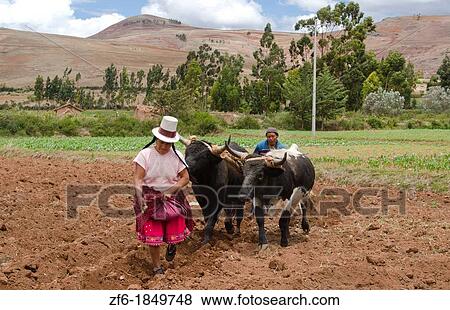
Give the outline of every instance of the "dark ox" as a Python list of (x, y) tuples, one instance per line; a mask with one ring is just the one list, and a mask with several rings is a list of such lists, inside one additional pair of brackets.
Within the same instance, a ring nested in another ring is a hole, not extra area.
[[(243, 174), (239, 165), (231, 160), (224, 160), (221, 156), (225, 150), (225, 146), (220, 147), (204, 141), (181, 139), (181, 142), (186, 146), (185, 157), (188, 167), (193, 190), (197, 200), (202, 209), (202, 212), (206, 222), (203, 242), (206, 243), (210, 241), (212, 237), (214, 228), (221, 210), (224, 209), (226, 215), (225, 226), (227, 233), (234, 234), (233, 216), (236, 216), (236, 233), (240, 234), (240, 227), (243, 216), (243, 202), (238, 197), (239, 191), (243, 181)], [(232, 143), (231, 146), (238, 151), (246, 151), (236, 143)]]
[(239, 194), (241, 198), (246, 200), (253, 199), (254, 210), (259, 230), (259, 244), (261, 249), (267, 248), (267, 240), (264, 225), (265, 206), (269, 206), (275, 199), (289, 200), (283, 207), (279, 221), (279, 225), (281, 233), (281, 239), (280, 244), (284, 247), (288, 245), (289, 227), (290, 219), (291, 215), (300, 202), (302, 213), (301, 227), (305, 233), (309, 233), (309, 224), (306, 215), (307, 204), (313, 204), (308, 195), (314, 184), (315, 176), (315, 171), (313, 165), (308, 157), (299, 152), (297, 145), (293, 144), (290, 149), (275, 150), (268, 153), (264, 156), (239, 151), (234, 149), (232, 145), (225, 145), (231, 154), (245, 161), (243, 168), (244, 180)]

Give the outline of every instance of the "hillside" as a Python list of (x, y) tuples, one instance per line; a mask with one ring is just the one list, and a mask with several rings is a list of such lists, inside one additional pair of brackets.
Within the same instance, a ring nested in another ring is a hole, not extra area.
[(390, 49), (396, 50), (404, 54), (408, 60), (412, 62), (416, 68), (424, 72), (425, 77), (429, 77), (436, 72), (441, 63), (446, 53), (450, 53), (450, 16), (422, 16), (419, 20), (415, 17), (403, 17), (389, 18), (377, 23), (376, 32), (370, 36), (366, 41), (366, 45), (367, 49), (375, 51), (379, 57), (386, 56)]
[[(177, 65), (183, 62), (188, 51), (196, 49), (202, 44), (206, 43), (220, 51), (232, 54), (238, 53), (244, 56), (246, 64), (244, 73), (249, 74), (253, 59), (252, 54), (259, 46), (259, 40), (262, 34), (262, 30), (225, 30), (197, 28), (174, 21), (149, 15), (142, 15), (128, 18), (109, 27), (89, 38), (83, 38), (19, 31), (0, 28), (0, 84), (18, 87), (31, 84), (38, 74), (51, 76), (62, 73), (65, 67), (72, 67), (74, 72), (81, 72), (83, 85), (94, 86), (102, 84), (103, 69), (112, 63), (119, 67), (126, 66), (131, 70), (145, 69), (154, 64), (159, 63), (173, 71)], [(416, 17), (402, 17), (385, 19), (377, 24), (377, 31), (366, 40), (367, 48), (376, 52), (379, 57), (385, 56), (392, 49), (402, 52), (427, 77), (436, 72), (446, 52), (450, 51), (450, 16), (422, 16), (419, 21)], [(276, 41), (287, 51), (291, 39), (300, 37), (300, 33), (275, 32)], [(177, 35), (186, 35), (186, 41), (180, 40)]]

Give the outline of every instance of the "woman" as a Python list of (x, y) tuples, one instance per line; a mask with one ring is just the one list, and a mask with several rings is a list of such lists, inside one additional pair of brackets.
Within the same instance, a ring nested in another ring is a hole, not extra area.
[(193, 229), (193, 222), (191, 216), (189, 204), (181, 189), (187, 185), (189, 181), (187, 166), (181, 153), (175, 150), (174, 144), (181, 138), (176, 131), (178, 120), (170, 116), (164, 116), (159, 127), (152, 129), (154, 137), (152, 141), (141, 150), (134, 160), (134, 179), (136, 191), (134, 208), (136, 215), (136, 228), (138, 240), (150, 246), (150, 253), (154, 268), (153, 270), (156, 275), (165, 273), (160, 261), (160, 246), (164, 243), (168, 244), (165, 257), (167, 261), (172, 261), (176, 253), (176, 244), (183, 242)]

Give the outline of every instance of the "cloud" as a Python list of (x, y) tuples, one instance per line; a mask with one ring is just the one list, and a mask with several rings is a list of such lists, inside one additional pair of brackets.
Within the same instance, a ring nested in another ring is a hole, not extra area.
[[(372, 16), (375, 20), (379, 20), (385, 17), (392, 16), (408, 16), (415, 15), (419, 13), (422, 15), (446, 15), (450, 14), (450, 9), (449, 0), (356, 0), (355, 2), (359, 3), (361, 9), (365, 14), (365, 16)], [(314, 13), (319, 9), (325, 6), (329, 5), (332, 7), (339, 1), (333, 0), (286, 0), (285, 3), (295, 5), (305, 12), (310, 12)]]
[[(410, 16), (419, 14), (424, 15), (450, 15), (450, 9), (449, 0), (356, 0), (365, 16), (372, 16), (376, 22), (384, 18), (398, 16)], [(307, 18), (312, 17), (317, 10), (325, 6), (329, 5), (333, 8), (338, 1), (328, 0), (285, 0), (285, 4), (296, 5), (303, 12), (312, 13), (301, 16), (283, 16), (278, 20), (281, 31), (292, 31), (291, 29), (300, 18)]]
[[(277, 31), (283, 31), (292, 32), (296, 30), (294, 28), (296, 24), (300, 19), (307, 19), (311, 18), (315, 16), (315, 14), (311, 13), (311, 14), (295, 16), (282, 16), (277, 25), (278, 25)], [(300, 30), (300, 32), (307, 32), (307, 30)]]
[(72, 7), (73, 2), (79, 3), (83, 1), (78, 0), (74, 1), (68, 0), (0, 0), (0, 27), (11, 28), (21, 30), (29, 30), (28, 26), (35, 31), (85, 37), (92, 35), (102, 30), (107, 27), (126, 18), (118, 13), (106, 14), (96, 17), (81, 19), (75, 17)]
[(339, 1), (334, 0), (286, 0), (286, 3), (291, 5), (295, 5), (299, 7), (301, 9), (309, 13), (314, 13), (319, 9), (328, 5), (332, 7)]
[(362, 11), (367, 15), (374, 17), (377, 20), (390, 16), (407, 16), (416, 15), (419, 13), (422, 15), (446, 15), (450, 14), (450, 5), (449, 0), (374, 0), (358, 0)]
[(262, 29), (270, 19), (264, 16), (262, 6), (252, 0), (194, 0), (190, 1), (180, 0), (149, 0), (147, 5), (141, 9), (141, 14), (149, 14), (167, 18), (173, 18), (190, 25), (202, 27), (208, 27), (225, 29), (236, 28), (251, 28)]

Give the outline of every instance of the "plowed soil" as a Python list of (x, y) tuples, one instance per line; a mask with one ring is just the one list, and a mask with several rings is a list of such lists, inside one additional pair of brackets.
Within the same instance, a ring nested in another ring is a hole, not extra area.
[[(310, 219), (311, 231), (307, 236), (298, 228), (299, 216), (294, 217), (291, 221), (290, 245), (284, 249), (278, 245), (280, 236), (277, 217), (266, 219), (266, 228), (270, 246), (266, 251), (258, 252), (256, 221), (250, 217), (245, 218), (240, 236), (227, 236), (222, 220), (217, 224), (213, 244), (201, 245), (203, 225), (201, 219), (196, 219), (196, 228), (190, 239), (181, 244), (173, 264), (163, 263), (167, 270), (165, 276), (156, 278), (152, 274), (151, 259), (147, 248), (136, 240), (134, 217), (112, 218), (104, 215), (95, 203), (79, 209), (78, 217), (74, 219), (67, 218), (66, 189), (68, 184), (132, 184), (132, 165), (126, 162), (69, 160), (56, 158), (8, 156), (0, 158), (0, 289), (261, 289), (450, 289), (450, 197), (446, 194), (437, 194), (429, 192), (408, 192), (404, 214), (400, 214), (397, 207), (390, 208), (388, 214), (362, 215), (351, 209), (349, 216), (333, 212), (325, 216), (317, 216)], [(110, 201), (118, 208), (131, 211), (131, 197), (119, 196)], [(334, 185), (329, 181), (318, 180), (314, 190), (317, 206), (321, 189)], [(378, 201), (366, 199), (362, 202), (376, 207)], [(356, 188), (347, 186), (349, 192), (354, 193)], [(398, 191), (390, 189), (394, 195)]]

